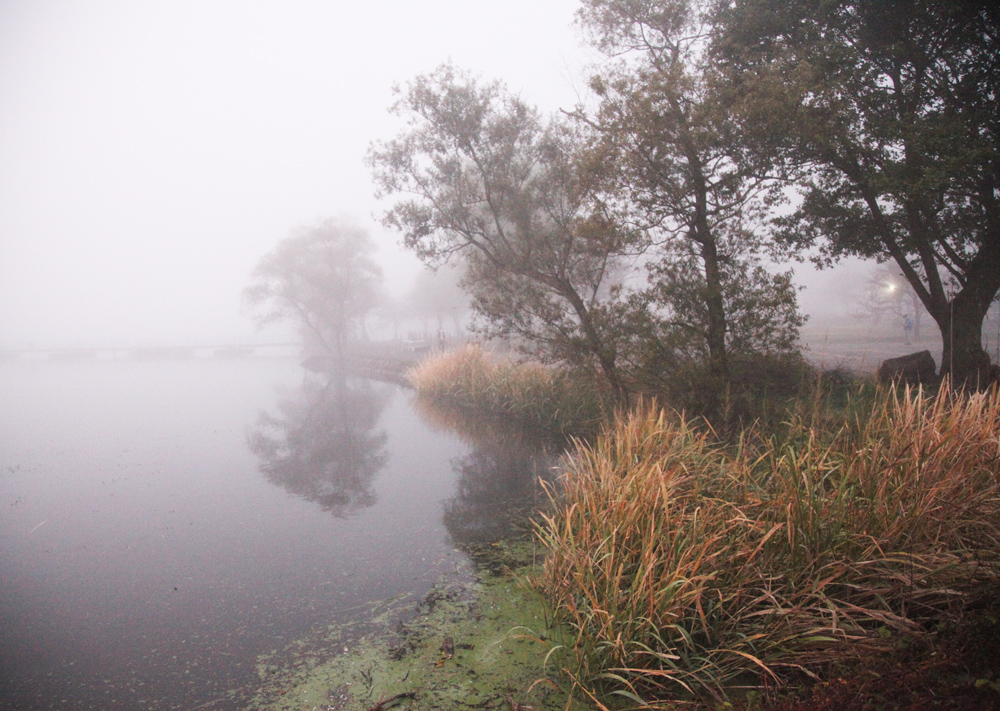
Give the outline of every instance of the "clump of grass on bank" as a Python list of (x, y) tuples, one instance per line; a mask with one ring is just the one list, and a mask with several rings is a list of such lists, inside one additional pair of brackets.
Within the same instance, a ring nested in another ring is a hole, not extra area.
[(865, 417), (836, 430), (818, 429), (799, 420), (778, 437), (751, 430), (730, 448), (716, 443), (709, 431), (647, 406), (621, 418), (591, 446), (580, 446), (569, 458), (554, 513), (542, 518), (537, 531), (548, 556), (537, 582), (561, 617), (575, 630), (579, 680), (605, 684), (636, 697), (661, 698), (686, 694), (724, 696), (735, 684), (756, 683), (763, 675), (778, 683), (797, 671), (811, 672), (859, 645), (879, 646), (897, 630), (919, 635), (934, 620), (995, 595), (1000, 567), (1000, 398), (996, 393), (964, 395), (944, 389), (932, 398), (917, 391), (888, 391)]
[(409, 379), (420, 396), (461, 408), (501, 416), (560, 435), (586, 436), (598, 430), (611, 410), (610, 400), (594, 379), (580, 373), (574, 373), (534, 363), (521, 363), (495, 358), (474, 344), (462, 349), (430, 357), (410, 372)]

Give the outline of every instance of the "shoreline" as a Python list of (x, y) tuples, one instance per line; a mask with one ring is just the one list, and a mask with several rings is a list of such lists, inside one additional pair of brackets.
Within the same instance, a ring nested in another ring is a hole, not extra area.
[[(522, 703), (539, 711), (593, 708), (577, 698), (570, 701), (571, 690), (561, 675), (560, 630), (549, 627), (540, 596), (528, 587), (526, 579), (531, 570), (529, 543), (502, 541), (482, 546), (485, 550), (469, 552), (475, 568), (472, 581), (437, 584), (422, 600), (391, 607), (364, 625), (367, 630), (352, 643), (343, 644), (340, 629), (330, 629), (327, 658), (276, 670), (258, 664), (262, 685), (246, 708), (256, 711), (364, 711), (390, 709), (521, 708)], [(343, 651), (332, 652), (340, 644)]]

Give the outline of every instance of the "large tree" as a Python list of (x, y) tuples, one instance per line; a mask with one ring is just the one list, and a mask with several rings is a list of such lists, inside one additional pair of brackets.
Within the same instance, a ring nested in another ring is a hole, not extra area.
[(624, 401), (628, 393), (619, 368), (616, 321), (610, 317), (617, 291), (611, 283), (618, 261), (635, 247), (636, 233), (624, 232), (595, 198), (577, 162), (582, 139), (567, 120), (544, 120), (537, 111), (496, 83), (482, 83), (448, 65), (416, 78), (403, 89), (392, 111), (407, 120), (409, 126), (396, 139), (372, 145), (368, 159), (381, 195), (398, 199), (385, 215), (385, 223), (403, 232), (405, 244), (429, 264), (437, 264), (460, 252), (467, 268), (463, 284), (471, 291), (480, 329), (490, 336), (515, 337), (529, 351), (545, 360), (596, 366), (616, 396)]
[(651, 254), (649, 306), (661, 314), (657, 349), (666, 363), (683, 350), (708, 365), (719, 386), (731, 381), (730, 351), (745, 353), (791, 349), (801, 322), (789, 273), (774, 275), (763, 268), (760, 258), (763, 244), (758, 230), (766, 207), (780, 197), (780, 181), (765, 158), (746, 151), (730, 104), (732, 99), (706, 57), (708, 25), (701, 4), (692, 0), (637, 2), (630, 0), (585, 0), (579, 15), (594, 44), (612, 58), (590, 82), (601, 102), (595, 113), (576, 112), (602, 136), (595, 147), (611, 192), (621, 195), (631, 209), (630, 216), (659, 243)]
[(829, 261), (849, 254), (894, 261), (940, 329), (943, 342), (942, 372), (974, 387), (988, 382), (990, 361), (982, 346), (982, 322), (1000, 284), (1000, 6), (993, 0), (935, 1), (931, 0), (735, 0), (719, 3), (716, 56), (728, 70), (732, 85), (744, 93), (748, 135), (769, 151), (779, 148), (785, 161), (801, 171), (802, 202), (799, 210), (783, 222), (785, 239), (801, 248), (818, 247)]
[(343, 357), (344, 345), (367, 314), (378, 304), (381, 297), (382, 271), (371, 257), (375, 247), (365, 230), (342, 221), (327, 219), (307, 228), (302, 228), (280, 243), (276, 249), (262, 258), (253, 272), (253, 282), (244, 290), (244, 300), (252, 309), (259, 324), (291, 319), (299, 325), (306, 344), (339, 358)]

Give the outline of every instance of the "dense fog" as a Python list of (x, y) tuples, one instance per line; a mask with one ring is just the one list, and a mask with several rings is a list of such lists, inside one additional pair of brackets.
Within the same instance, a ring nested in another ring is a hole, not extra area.
[[(996, 691), (999, 556), (998, 395), (972, 392), (1000, 381), (997, 112), (999, 14), (976, 3), (640, 2), (633, 0), (371, 0), (362, 4), (316, 0), (0, 0), (0, 709), (313, 709), (454, 708), (563, 709), (601, 693), (677, 693), (718, 706), (731, 683), (754, 709), (807, 674), (841, 696), (883, 700), (949, 659), (939, 684), (986, 695)], [(898, 654), (876, 674), (852, 674), (874, 651)], [(906, 392), (868, 388), (873, 380), (907, 382)]]
[[(331, 216), (345, 216), (372, 233), (388, 291), (400, 298), (412, 289), (420, 265), (374, 217), (381, 210), (363, 157), (370, 142), (393, 134), (399, 122), (388, 114), (393, 86), (449, 60), (487, 78), (501, 77), (513, 91), (548, 112), (586, 101), (585, 68), (595, 58), (572, 23), (576, 2), (513, 2), (474, 11), (465, 3), (442, 0), (433, 3), (377, 2), (360, 6), (307, 2), (249, 8), (238, 2), (146, 4), (108, 1), (92, 3), (8, 2), (0, 6), (0, 315), (0, 348), (213, 345), (287, 339), (293, 332), (286, 323), (257, 331), (240, 301), (255, 263), (297, 227)], [(802, 309), (814, 317), (806, 330), (822, 329), (850, 314), (848, 278), (863, 280), (870, 268), (852, 265), (814, 276), (809, 265), (798, 265)]]
[(6, 2), (0, 5), (0, 293), (0, 349), (32, 345), (91, 346), (239, 341), (256, 336), (251, 319), (241, 311), (240, 296), (257, 261), (297, 226), (344, 214), (369, 230), (378, 245), (387, 285), (399, 296), (409, 289), (419, 266), (371, 216), (379, 208), (363, 157), (370, 140), (391, 133), (395, 125), (387, 112), (394, 84), (450, 58), (484, 75), (499, 76), (547, 109), (573, 105), (586, 56), (571, 25), (575, 2), (508, 2), (483, 12), (461, 2), (284, 3), (249, 6), (236, 2)]

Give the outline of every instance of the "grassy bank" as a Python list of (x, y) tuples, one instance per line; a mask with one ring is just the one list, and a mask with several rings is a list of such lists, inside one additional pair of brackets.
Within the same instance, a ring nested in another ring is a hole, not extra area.
[(495, 357), (473, 344), (462, 349), (430, 357), (410, 372), (409, 378), (420, 397), (441, 402), (457, 409), (503, 417), (522, 425), (558, 435), (586, 436), (598, 432), (611, 410), (610, 400), (602, 387), (592, 377), (534, 363), (520, 363)]
[(946, 390), (931, 398), (918, 392), (887, 392), (864, 416), (834, 427), (834, 418), (797, 419), (777, 434), (751, 428), (734, 443), (723, 446), (710, 432), (654, 408), (642, 408), (619, 419), (606, 435), (568, 456), (561, 494), (553, 495), (554, 512), (542, 519), (538, 532), (548, 555), (538, 583), (559, 616), (575, 630), (576, 674), (580, 680), (637, 698), (723, 698), (739, 685), (782, 684), (862, 649), (889, 645), (902, 634), (919, 638), (947, 618), (959, 617), (996, 596), (1000, 571), (1000, 398), (997, 394), (959, 395)]

